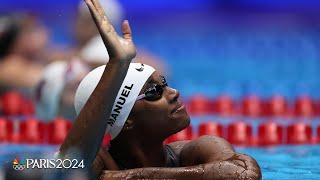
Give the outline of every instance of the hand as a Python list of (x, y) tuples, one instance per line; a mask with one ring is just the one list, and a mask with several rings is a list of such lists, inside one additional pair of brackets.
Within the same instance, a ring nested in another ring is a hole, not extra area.
[(136, 55), (136, 49), (133, 43), (131, 29), (129, 25), (129, 23), (126, 19), (122, 24), (122, 29), (123, 37), (120, 37), (117, 33), (105, 14), (103, 9), (99, 2), (99, 0), (85, 0), (86, 3), (89, 9), (98, 29), (105, 45), (108, 51), (109, 57), (111, 62), (120, 60), (123, 61), (131, 61)]

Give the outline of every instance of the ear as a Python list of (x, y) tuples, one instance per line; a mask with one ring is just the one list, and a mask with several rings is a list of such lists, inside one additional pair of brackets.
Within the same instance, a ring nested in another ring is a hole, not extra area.
[(131, 119), (127, 119), (124, 125), (124, 126), (123, 130), (128, 131), (133, 129), (134, 125), (134, 121)]

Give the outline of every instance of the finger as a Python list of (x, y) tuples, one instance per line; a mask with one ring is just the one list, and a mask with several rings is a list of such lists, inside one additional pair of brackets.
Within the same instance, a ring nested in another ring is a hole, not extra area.
[(132, 32), (130, 27), (129, 22), (130, 21), (127, 20), (123, 21), (122, 26), (122, 28), (123, 38), (127, 40), (132, 40)]
[(101, 16), (102, 17), (104, 18), (102, 19), (108, 20), (106, 21), (110, 22), (106, 15), (104, 10), (99, 1), (100, 0), (91, 0), (93, 4), (97, 10), (98, 12)]
[(99, 1), (100, 0), (90, 0), (93, 5), (95, 8), (95, 9), (100, 16), (101, 20), (108, 31), (115, 32), (115, 30), (111, 23), (111, 22), (106, 15), (104, 10)]
[[(92, 16), (94, 20), (101, 35), (107, 39), (108, 41), (110, 38), (110, 36), (116, 36), (113, 34), (111, 35), (111, 32), (114, 32), (114, 29), (112, 25), (106, 21), (103, 20), (93, 4), (91, 0), (85, 0)], [(109, 42), (108, 44), (110, 44)]]
[(93, 18), (97, 25), (101, 23), (102, 20), (100, 15), (98, 13), (95, 7), (91, 1), (92, 0), (85, 0), (85, 4), (86, 3)]
[[(94, 5), (92, 1), (93, 0), (85, 0), (92, 16), (101, 34), (102, 32), (104, 35), (105, 36), (110, 36), (110, 32), (115, 32), (114, 28), (113, 27), (108, 21), (104, 20), (102, 16), (99, 13), (97, 9)], [(105, 37), (107, 38), (109, 37)]]
[(85, 0), (88, 6), (92, 16), (96, 24), (101, 36), (104, 43), (108, 51), (110, 57), (120, 56), (121, 53), (120, 48), (121, 47), (120, 43), (118, 39), (118, 36), (110, 22), (108, 21), (106, 17), (104, 19), (103, 17), (98, 11), (96, 7), (93, 3), (95, 1), (93, 0)]

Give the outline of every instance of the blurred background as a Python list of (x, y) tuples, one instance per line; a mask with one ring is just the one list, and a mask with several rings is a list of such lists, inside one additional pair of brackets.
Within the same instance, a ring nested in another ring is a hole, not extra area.
[[(179, 90), (192, 118), (190, 127), (166, 140), (166, 144), (177, 140), (192, 139), (205, 134), (210, 134), (224, 137), (237, 147), (240, 152), (246, 153), (257, 159), (263, 171), (264, 179), (294, 179), (301, 176), (307, 179), (316, 179), (320, 177), (320, 167), (316, 160), (320, 158), (320, 13), (320, 1), (312, 0), (271, 0), (267, 1), (255, 0), (193, 0), (183, 1), (155, 0), (151, 1), (143, 0), (134, 1), (124, 0), (101, 0), (108, 16), (118, 30), (122, 20), (129, 19), (138, 53), (135, 61), (153, 65), (167, 77), (169, 85)], [(58, 1), (20, 0), (14, 1), (0, 0), (0, 163), (3, 167), (0, 171), (0, 178), (8, 178), (5, 168), (17, 155), (21, 158), (54, 152), (62, 142), (75, 117), (73, 105), (73, 97), (78, 84), (84, 75), (92, 69), (108, 61), (108, 56), (86, 7), (80, 0)], [(105, 137), (104, 145), (108, 144), (109, 137)]]

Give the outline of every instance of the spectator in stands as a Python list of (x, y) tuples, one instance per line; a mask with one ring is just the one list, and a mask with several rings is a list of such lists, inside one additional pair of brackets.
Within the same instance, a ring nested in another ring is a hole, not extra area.
[(0, 18), (0, 86), (5, 87), (25, 88), (28, 89), (32, 87), (39, 81), (44, 63), (45, 53), (45, 48), (48, 42), (48, 32), (46, 28), (38, 22), (36, 18), (32, 16), (24, 15), (20, 15), (15, 17), (11, 16), (5, 17)]
[(58, 116), (62, 116), (68, 119), (74, 119), (76, 114), (73, 105), (75, 92), (82, 78), (89, 72), (89, 68), (83, 62), (78, 59), (73, 59), (70, 61), (55, 61), (47, 65), (42, 72), (41, 79), (37, 85), (35, 89), (36, 113), (38, 118), (46, 121), (51, 120)]

